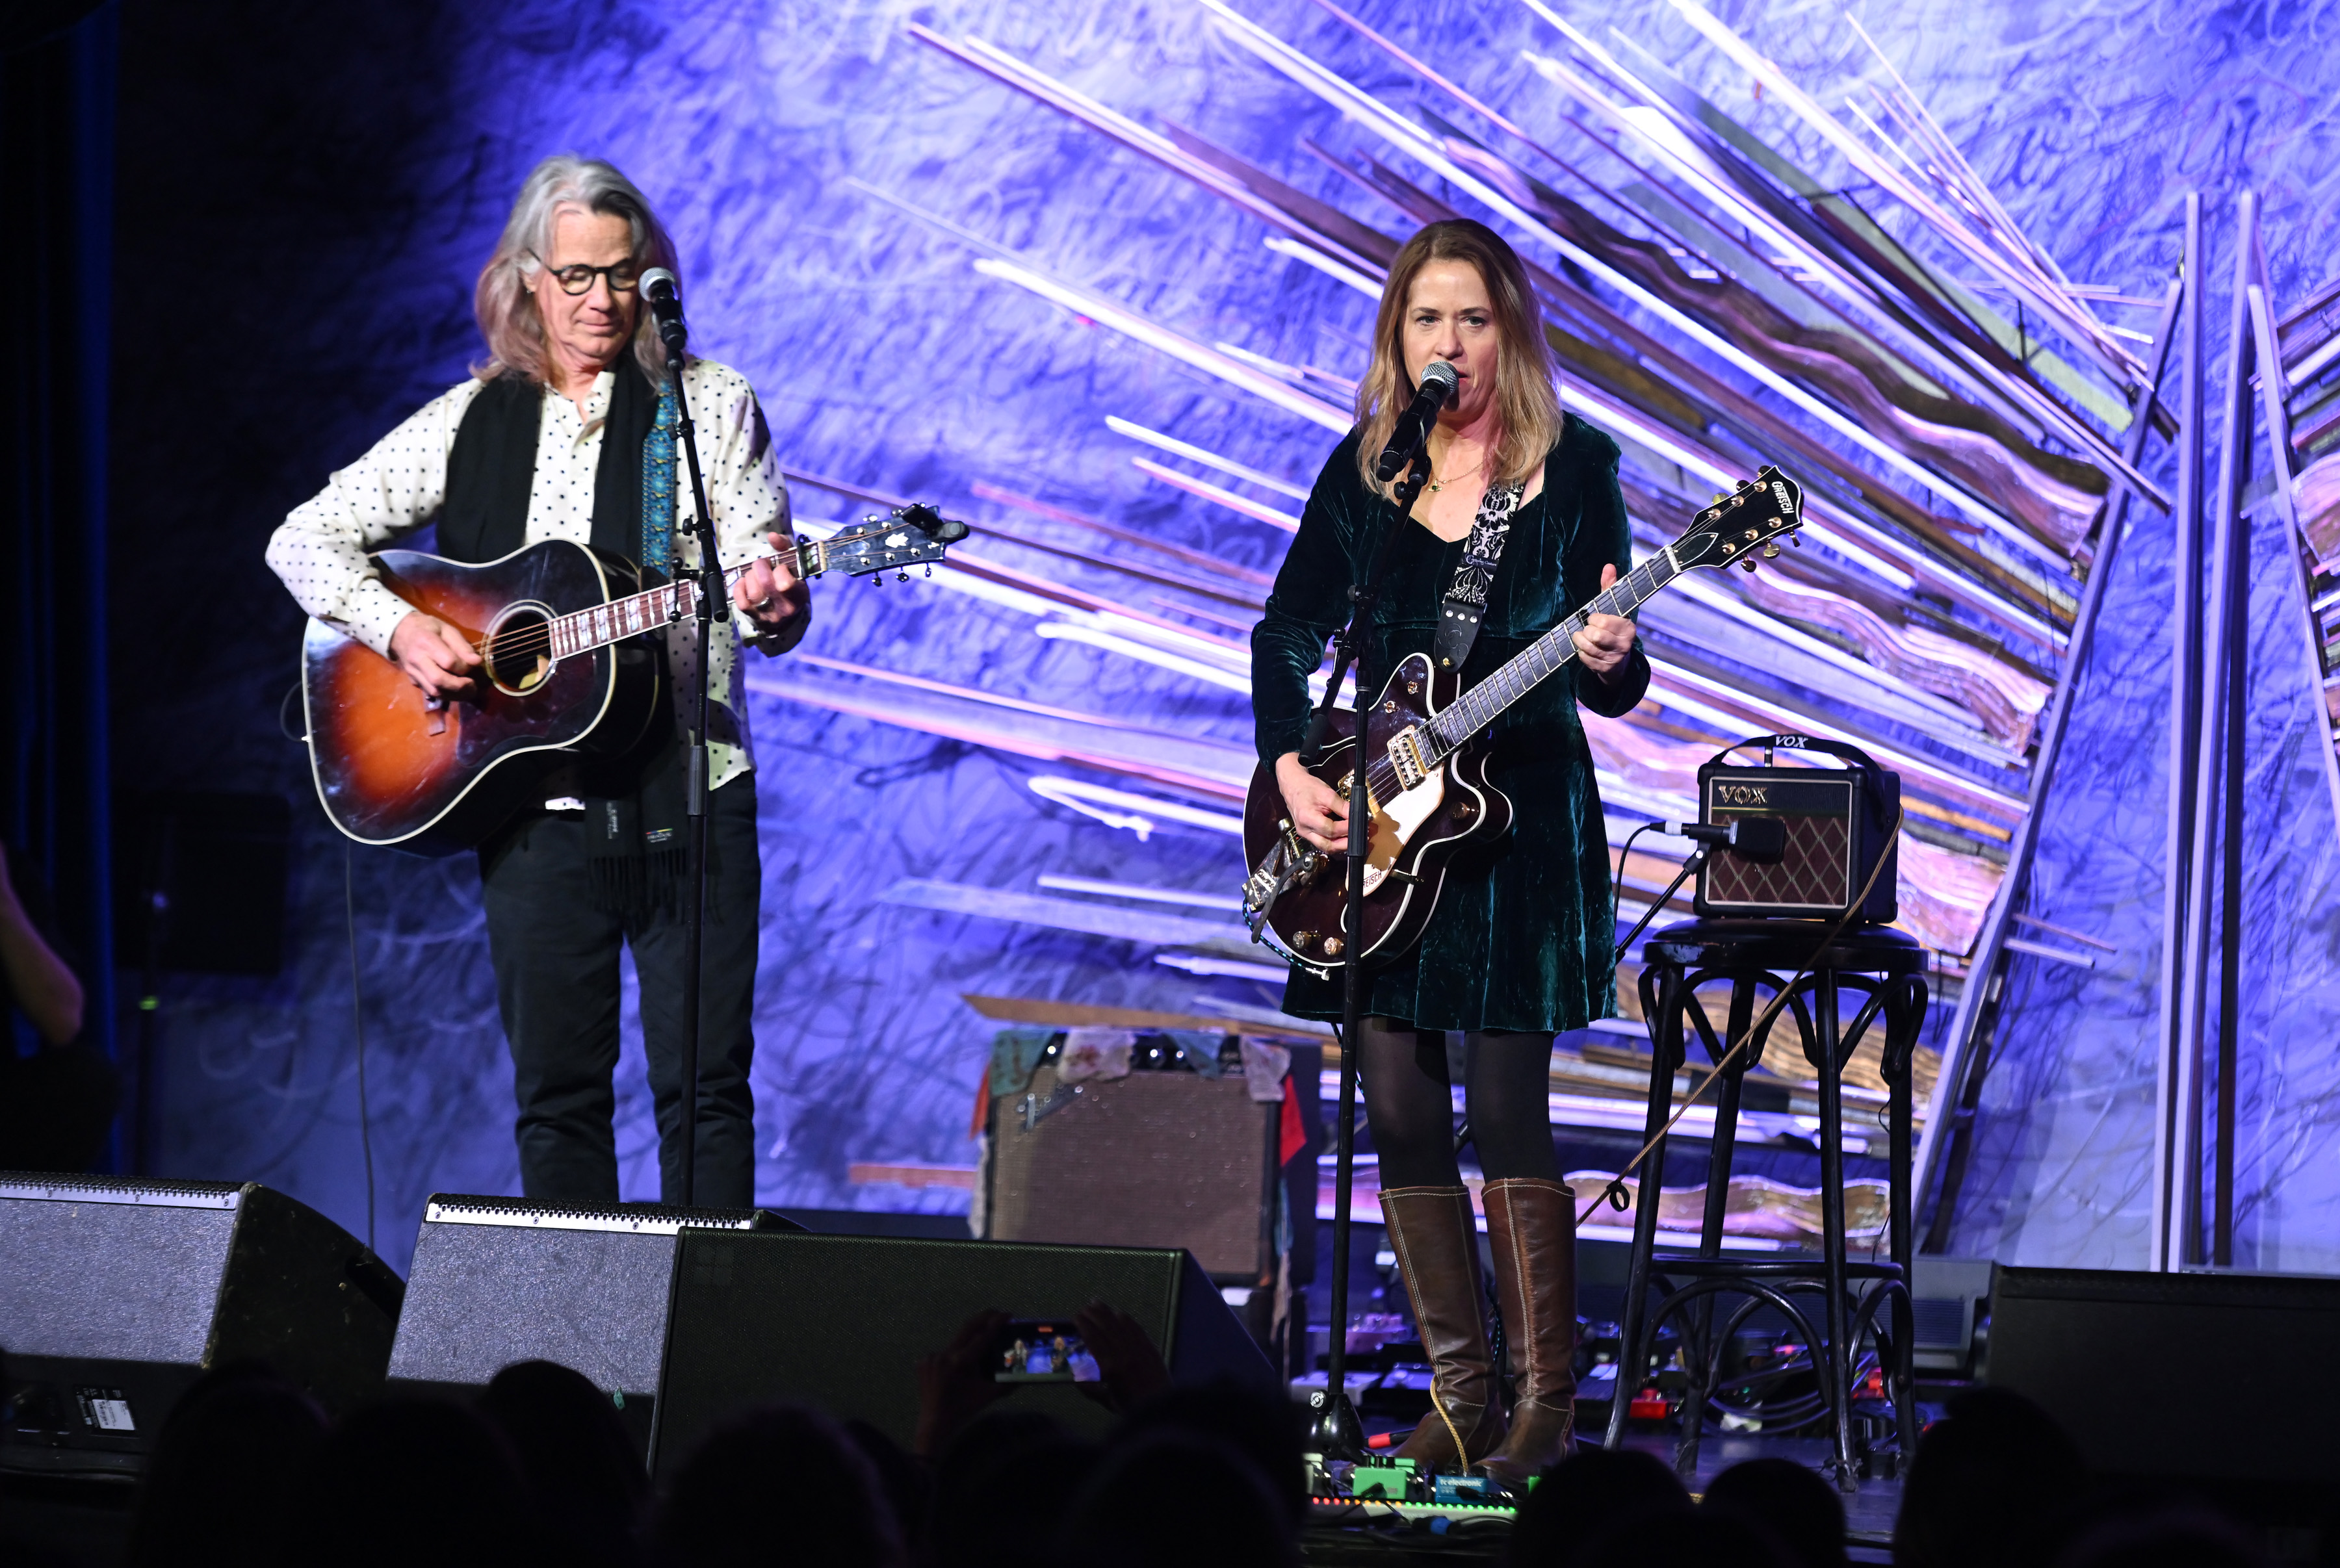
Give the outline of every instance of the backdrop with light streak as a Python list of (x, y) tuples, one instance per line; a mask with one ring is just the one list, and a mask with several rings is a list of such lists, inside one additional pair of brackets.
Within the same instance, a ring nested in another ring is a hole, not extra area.
[[(1421, 7), (1250, 0), (1120, 6), (689, 4), (438, 15), (276, 42), (315, 66), (233, 103), (246, 15), (209, 33), (134, 7), (125, 26), (125, 200), (157, 203), (218, 157), (251, 173), (204, 223), (263, 223), (286, 236), (300, 384), (325, 389), (238, 457), (241, 501), (210, 536), (253, 559), (273, 519), (471, 358), (464, 295), (521, 173), (562, 147), (610, 155), (652, 194), (680, 242), (697, 344), (756, 381), (808, 528), (832, 526), (894, 497), (936, 499), (979, 531), (931, 580), (821, 586), (804, 651), (752, 675), (766, 874), (756, 1069), (761, 1200), (783, 1206), (963, 1208), (969, 1106), (994, 1029), (967, 993), (1267, 1021), (1278, 987), (1228, 909), (1242, 871), (1231, 831), (1249, 768), (1246, 636), (1319, 463), (1345, 425), (1383, 264), (1419, 222), (1452, 211), (1494, 222), (1537, 266), (1572, 409), (1620, 438), (1640, 549), (1657, 548), (1720, 487), (1774, 459), (1809, 486), (1806, 546), (1757, 576), (1697, 574), (1643, 614), (1658, 680), (1636, 715), (1587, 723), (1616, 842), (1637, 820), (1688, 814), (1696, 764), (1741, 735), (1797, 728), (1855, 737), (1900, 770), (1909, 803), (1903, 920), (1937, 954), (1938, 1047), (2035, 787), (2032, 762), (2119, 454), (2180, 251), (2183, 192), (2206, 194), (2206, 364), (2223, 363), (2236, 192), (2259, 188), (2278, 316), (2316, 293), (2339, 188), (2325, 8), (2014, 5)], [(2174, 459), (2147, 441), (2058, 770), (2046, 796), (1949, 1249), (2028, 1263), (2143, 1263), (2158, 1003)], [(2340, 1268), (2340, 944), (2325, 700), (2302, 646), (2297, 546), (2264, 523), (2253, 533), (2237, 1260), (2266, 1268)], [(339, 843), (303, 805), (292, 966), (279, 982), (174, 980), (162, 1005), (162, 1171), (272, 1180), (363, 1229)], [(428, 1192), (512, 1188), (508, 1087), (470, 863), (359, 853), (356, 883), (382, 1250), (400, 1260)], [(292, 622), (269, 600), (266, 649), (201, 653), (132, 697), (131, 762), (159, 782), (308, 793), (299, 754), (248, 724), (213, 745), (220, 690), (270, 706), (290, 665)], [(630, 991), (619, 1133), (629, 1198), (656, 1194)], [(125, 527), (161, 547), (189, 525), (159, 472), (125, 477)], [(2315, 558), (2340, 557), (2340, 484), (2327, 465), (2300, 480)], [(396, 113), (351, 106), (362, 61), (411, 71), (418, 100)], [(328, 118), (338, 133), (278, 162), (266, 129), (287, 113)], [(163, 390), (133, 388), (124, 426), (174, 440)], [(1673, 869), (1640, 855), (1624, 871), (1628, 920)], [(162, 329), (167, 301), (125, 296), (124, 338)], [(163, 261), (178, 240), (131, 230), (124, 266)], [(340, 182), (330, 233), (300, 205)], [(358, 196), (354, 170), (398, 173)]]

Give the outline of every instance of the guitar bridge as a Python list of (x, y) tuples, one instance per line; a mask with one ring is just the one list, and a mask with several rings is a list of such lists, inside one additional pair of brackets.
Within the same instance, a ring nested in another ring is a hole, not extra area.
[(1422, 726), (1416, 725), (1393, 737), (1387, 745), (1387, 754), (1396, 772), (1403, 790), (1410, 791), (1427, 781), (1433, 765), (1423, 743)]

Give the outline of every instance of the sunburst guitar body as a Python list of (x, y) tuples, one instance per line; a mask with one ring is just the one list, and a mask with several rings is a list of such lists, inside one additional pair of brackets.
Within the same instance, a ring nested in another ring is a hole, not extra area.
[[(541, 794), (547, 777), (568, 764), (627, 758), (649, 744), (665, 676), (662, 641), (667, 626), (695, 616), (699, 585), (691, 579), (643, 587), (640, 567), (580, 544), (550, 540), (480, 566), (392, 549), (372, 557), (386, 588), (456, 629), (483, 661), (473, 698), (430, 701), (391, 660), (313, 618), (303, 635), (302, 685), (312, 775), (329, 820), (352, 840), (431, 856), (474, 846)], [(927, 506), (913, 506), (820, 541), (805, 539), (774, 556), (808, 578), (833, 570), (858, 576), (937, 562), (969, 529)], [(749, 561), (726, 571), (727, 586), (752, 566)]]

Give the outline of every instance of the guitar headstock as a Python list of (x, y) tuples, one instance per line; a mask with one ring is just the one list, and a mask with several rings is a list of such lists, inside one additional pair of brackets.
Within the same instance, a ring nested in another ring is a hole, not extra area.
[(948, 547), (969, 536), (969, 525), (945, 518), (935, 506), (922, 503), (896, 508), (885, 517), (871, 516), (856, 528), (822, 541), (800, 546), (801, 574), (809, 578), (834, 570), (854, 577), (943, 561)]
[(1779, 537), (1794, 535), (1802, 524), (1800, 487), (1772, 466), (1765, 465), (1755, 477), (1695, 516), (1690, 528), (1671, 547), (1679, 566), (1724, 567), (1737, 562), (1750, 571), (1756, 569), (1758, 550), (1764, 557), (1777, 557)]

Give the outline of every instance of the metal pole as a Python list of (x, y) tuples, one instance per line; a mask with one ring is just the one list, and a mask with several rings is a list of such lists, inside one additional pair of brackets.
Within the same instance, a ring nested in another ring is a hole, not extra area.
[(2335, 815), (2335, 827), (2340, 827), (2340, 750), (2335, 750), (2324, 688), (2330, 673), (2325, 665), (2320, 626), (2315, 615), (2308, 571), (2314, 557), (2300, 555), (2306, 542), (2300, 537), (2296, 498), (2293, 487), (2291, 426), (2286, 409), (2292, 389), (2284, 376), (2271, 310), (2271, 296), (2263, 251), (2257, 257), (2258, 280), (2253, 301), (2258, 350), (2263, 363), (2272, 361), (2276, 369), (2261, 377), (2262, 417), (2266, 425), (2276, 482), (2272, 501), (2286, 537), (2285, 547), (2302, 567), (2295, 574), (2312, 695), (2319, 718), (2319, 733), (2324, 738), (2322, 762)]
[(2226, 759), (2226, 725), (2241, 722), (2227, 702), (2235, 639), (2241, 628), (2234, 611), (2236, 574), (2247, 574), (2247, 551), (2239, 503), (2249, 468), (2251, 339), (2247, 298), (2257, 221), (2256, 193), (2246, 190), (2240, 195), (2219, 478), (2211, 544), (2210, 587), (2203, 645), (2206, 658), (2192, 840), (2189, 855), (2176, 1034), (2170, 1069), (2172, 1123), (2167, 1169), (2171, 1183), (2161, 1267), (2174, 1271), (2201, 1260), (2201, 1044), (2206, 1012), (2212, 890), (2210, 859), (2220, 824), (2216, 818)]
[[(2042, 719), (2030, 781), (2028, 807), (2013, 837), (2008, 867), (1986, 919), (1953, 1020), (1916, 1159), (1914, 1180), (1922, 1214), (1926, 1195), (1942, 1188), (1925, 1249), (1938, 1250), (1946, 1233), (1958, 1179), (1949, 1174), (1952, 1130), (1970, 1110), (1966, 1090), (1987, 1066), (1988, 1029), (2002, 980), (2005, 939), (2019, 901), (2037, 843), (2038, 812), (2053, 773), (2090, 648), (2102, 598), (2119, 549), (2123, 526), (2133, 494), (2116, 475), (2103, 514), (2097, 554), (2083, 587), (2059, 678)], [(2182, 311), (2194, 293), (2190, 273), (2182, 262), (2180, 277), (2170, 285), (2147, 361), (2148, 373), (2133, 401), (2124, 455), (2132, 468), (2140, 460), (2166, 371), (2169, 346), (2178, 337)], [(2188, 258), (2197, 253), (2199, 196), (2188, 194)], [(1967, 1142), (1960, 1138), (1958, 1162), (1961, 1168)]]
[(2175, 528), (2166, 842), (2154, 1135), (2148, 1268), (2166, 1270), (2173, 1186), (2171, 1141), (2175, 1124), (2175, 1054), (2185, 950), (2177, 936), (2184, 925), (2191, 854), (2201, 684), (2201, 423), (2203, 405), (2201, 278), (2207, 263), (2202, 247), (2200, 195), (2187, 195), (2186, 299), (2179, 333), (2184, 380), (2180, 404), (2179, 467)]

